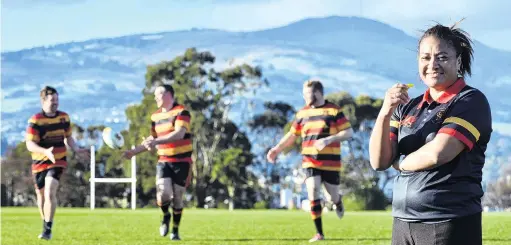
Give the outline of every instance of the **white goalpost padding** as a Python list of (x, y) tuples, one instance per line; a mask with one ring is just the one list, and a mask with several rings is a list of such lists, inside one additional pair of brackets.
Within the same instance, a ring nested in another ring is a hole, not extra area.
[(136, 158), (134, 155), (131, 159), (131, 178), (96, 178), (95, 171), (96, 162), (95, 155), (95, 147), (91, 146), (90, 156), (91, 164), (91, 169), (90, 188), (90, 209), (93, 210), (95, 209), (95, 183), (131, 183), (131, 209), (134, 210), (136, 209)]

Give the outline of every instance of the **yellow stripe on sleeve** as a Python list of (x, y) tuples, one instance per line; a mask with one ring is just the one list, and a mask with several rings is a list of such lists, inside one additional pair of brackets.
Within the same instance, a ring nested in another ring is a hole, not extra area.
[(467, 130), (473, 135), (477, 142), (479, 140), (480, 134), (476, 127), (475, 127), (469, 122), (461, 118), (457, 117), (450, 117), (446, 119), (445, 119), (443, 123), (443, 124), (452, 123), (456, 124), (461, 126)]

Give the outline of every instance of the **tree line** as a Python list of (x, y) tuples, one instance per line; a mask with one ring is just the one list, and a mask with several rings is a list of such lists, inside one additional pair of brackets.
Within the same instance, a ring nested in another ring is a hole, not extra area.
[[(159, 82), (173, 84), (176, 99), (190, 110), (192, 118), (191, 126), (193, 133), (193, 178), (187, 192), (186, 205), (190, 207), (247, 208), (269, 208), (274, 200), (279, 198), (279, 194), (273, 187), (277, 186), (284, 187), (289, 184), (285, 177), (298, 173), (301, 166), (300, 161), (288, 162), (272, 167), (264, 158), (266, 152), (289, 128), (296, 110), (284, 101), (266, 101), (262, 112), (252, 117), (233, 120), (228, 115), (233, 111), (234, 101), (249, 93), (255, 94), (270, 83), (263, 76), (261, 69), (247, 64), (237, 65), (218, 71), (213, 68), (216, 57), (208, 51), (200, 52), (194, 48), (190, 48), (174, 59), (147, 66), (141, 102), (128, 107), (125, 112), (129, 123), (129, 129), (122, 131), (126, 144), (124, 148), (139, 144), (145, 136), (150, 135), (150, 116), (156, 109), (152, 91)], [(342, 191), (348, 204), (357, 209), (385, 209), (392, 201), (384, 193), (385, 187), (396, 173), (392, 169), (380, 174), (370, 169), (367, 147), (372, 124), (382, 104), (382, 100), (363, 95), (355, 97), (343, 91), (326, 95), (328, 100), (341, 106), (352, 124), (355, 132), (354, 138), (342, 145), (346, 150), (343, 155), (342, 182)], [(35, 195), (30, 169), (30, 155), (22, 141), (16, 146), (8, 151), (6, 157), (2, 159), (2, 206), (36, 206)], [(130, 162), (121, 158), (121, 151), (111, 149), (101, 144), (101, 135), (104, 125), (90, 126), (86, 128), (73, 124), (74, 135), (80, 144), (101, 146), (96, 153), (96, 173), (101, 177), (128, 177), (130, 172)], [(73, 155), (69, 155), (68, 167), (59, 187), (58, 198), (60, 206), (85, 207), (90, 205), (89, 187), (90, 163), (78, 161)], [(150, 153), (137, 155), (137, 207), (156, 207), (155, 166), (157, 155)], [(96, 207), (129, 207), (130, 187), (126, 184), (97, 184), (96, 197)], [(286, 154), (299, 154), (299, 141), (295, 147), (288, 149)], [(245, 97), (247, 104), (256, 103)], [(250, 135), (257, 135), (257, 140), (252, 140)]]

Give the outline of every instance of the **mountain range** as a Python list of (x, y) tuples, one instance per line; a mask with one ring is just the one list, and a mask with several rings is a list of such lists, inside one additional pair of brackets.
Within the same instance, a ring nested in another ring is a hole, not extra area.
[[(283, 100), (298, 108), (302, 106), (301, 87), (304, 80), (318, 77), (324, 84), (327, 93), (344, 90), (354, 95), (365, 94), (376, 97), (383, 97), (385, 90), (398, 81), (417, 85), (410, 91), (412, 96), (419, 96), (426, 88), (419, 79), (417, 68), (417, 44), (419, 35), (411, 36), (389, 25), (374, 20), (356, 17), (330, 17), (305, 19), (278, 28), (249, 32), (232, 32), (220, 30), (195, 28), (188, 30), (141, 34), (66, 43), (2, 53), (2, 97), (1, 114), (2, 152), (7, 144), (14, 144), (22, 139), (28, 117), (40, 110), (38, 91), (45, 85), (51, 85), (59, 90), (62, 110), (70, 113), (73, 121), (83, 126), (104, 124), (119, 129), (127, 127), (124, 111), (127, 105), (140, 102), (142, 96), (141, 91), (145, 83), (144, 77), (147, 65), (170, 59), (183, 53), (187, 48), (194, 47), (201, 51), (209, 51), (217, 57), (214, 67), (220, 70), (234, 64), (247, 63), (261, 67), (265, 78), (269, 80), (270, 86), (261, 90), (256, 96), (257, 102)], [(474, 40), (474, 50), (473, 75), (467, 79), (467, 83), (483, 91), (490, 101), (496, 133), (511, 136), (511, 115), (506, 108), (511, 102), (511, 52), (494, 49)], [(261, 110), (261, 102), (249, 113), (238, 110), (233, 112), (233, 116), (249, 116)]]

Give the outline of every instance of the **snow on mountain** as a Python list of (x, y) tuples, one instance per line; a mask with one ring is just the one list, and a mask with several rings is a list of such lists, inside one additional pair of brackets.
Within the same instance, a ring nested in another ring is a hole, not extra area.
[[(203, 29), (133, 35), (114, 38), (97, 39), (2, 53), (2, 91), (1, 95), (2, 135), (11, 145), (21, 139), (28, 117), (39, 110), (38, 90), (45, 85), (55, 86), (61, 92), (61, 109), (70, 113), (75, 121), (84, 126), (95, 124), (105, 124), (119, 128), (127, 127), (123, 109), (129, 104), (140, 102), (146, 65), (173, 58), (191, 47), (212, 52), (218, 58), (214, 68), (224, 68), (230, 65), (245, 62), (262, 67), (264, 76), (270, 81), (271, 86), (255, 96), (261, 102), (267, 100), (285, 100), (297, 107), (302, 105), (301, 83), (312, 76), (320, 79), (326, 84), (326, 92), (345, 90), (355, 95), (364, 94), (381, 97), (386, 89), (397, 81), (416, 83), (416, 87), (410, 91), (414, 97), (426, 90), (418, 78), (416, 60), (417, 38), (407, 35), (402, 31), (377, 21), (354, 17), (328, 17), (308, 19), (277, 28), (252, 32), (230, 32), (217, 30)], [(511, 115), (507, 111), (506, 105), (511, 103), (511, 97), (507, 96), (511, 91), (511, 53), (490, 48), (476, 41), (473, 75), (467, 82), (485, 92), (492, 105), (494, 120), (502, 124), (511, 123)]]

